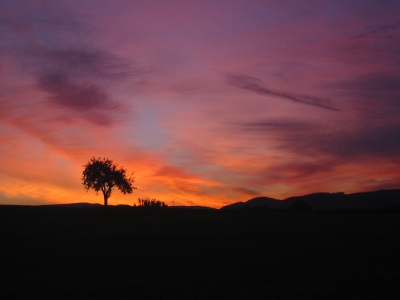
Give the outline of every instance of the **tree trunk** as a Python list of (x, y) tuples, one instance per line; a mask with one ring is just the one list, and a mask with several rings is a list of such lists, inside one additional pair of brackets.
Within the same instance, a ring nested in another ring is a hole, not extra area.
[(108, 198), (106, 194), (104, 192), (103, 196), (104, 194), (104, 206), (107, 207), (108, 205)]

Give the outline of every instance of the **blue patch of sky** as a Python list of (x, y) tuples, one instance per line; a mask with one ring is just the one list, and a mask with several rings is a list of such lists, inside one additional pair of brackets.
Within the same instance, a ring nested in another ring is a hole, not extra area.
[(147, 151), (152, 152), (158, 152), (164, 148), (165, 148), (168, 142), (168, 134), (167, 132), (160, 123), (155, 112), (150, 108), (141, 109), (141, 113), (136, 116), (134, 122), (125, 127), (121, 127), (120, 136), (131, 145), (135, 147), (141, 148)]

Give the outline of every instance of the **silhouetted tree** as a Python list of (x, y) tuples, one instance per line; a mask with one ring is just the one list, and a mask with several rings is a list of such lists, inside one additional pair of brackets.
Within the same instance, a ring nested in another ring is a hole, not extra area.
[(138, 202), (140, 207), (157, 208), (163, 208), (168, 207), (168, 205), (161, 201), (155, 199), (145, 198), (144, 199), (138, 198)]
[(98, 191), (102, 191), (104, 198), (104, 205), (107, 206), (108, 204), (108, 199), (111, 195), (113, 188), (117, 188), (124, 194), (128, 194), (132, 193), (133, 189), (137, 189), (133, 185), (134, 179), (132, 175), (127, 178), (126, 171), (123, 167), (118, 168), (118, 165), (114, 164), (112, 160), (104, 158), (104, 159), (92, 157), (89, 161), (84, 167), (83, 176), (83, 184), (86, 190), (93, 189), (98, 193)]

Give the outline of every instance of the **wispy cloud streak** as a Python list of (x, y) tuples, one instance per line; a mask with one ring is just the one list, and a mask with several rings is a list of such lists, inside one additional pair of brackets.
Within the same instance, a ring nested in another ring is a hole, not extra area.
[(379, 26), (375, 28), (371, 29), (368, 29), (361, 33), (353, 36), (355, 38), (366, 38), (370, 37), (381, 38), (387, 38), (391, 39), (394, 35), (398, 28), (400, 28), (400, 21), (397, 21), (396, 23)]
[(259, 94), (275, 96), (283, 99), (288, 100), (299, 103), (313, 106), (334, 111), (340, 111), (340, 110), (332, 106), (327, 105), (322, 102), (327, 102), (327, 99), (305, 95), (299, 95), (272, 90), (264, 86), (259, 78), (249, 76), (245, 75), (226, 75), (227, 80), (230, 85), (243, 89), (247, 90), (252, 91)]

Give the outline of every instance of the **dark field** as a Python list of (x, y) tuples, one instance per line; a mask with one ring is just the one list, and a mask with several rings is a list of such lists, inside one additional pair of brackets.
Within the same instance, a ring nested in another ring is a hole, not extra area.
[(164, 210), (148, 210), (118, 207), (111, 207), (107, 216), (101, 208), (14, 207), (0, 205), (1, 227), (1, 287), (2, 299), (22, 297), (67, 298), (120, 298), (139, 299), (152, 298), (163, 299), (167, 298), (208, 299), (212, 298), (325, 299), (400, 299), (400, 213), (292, 213), (257, 211), (231, 211), (185, 210), (170, 209)]

